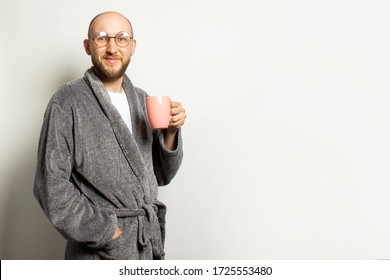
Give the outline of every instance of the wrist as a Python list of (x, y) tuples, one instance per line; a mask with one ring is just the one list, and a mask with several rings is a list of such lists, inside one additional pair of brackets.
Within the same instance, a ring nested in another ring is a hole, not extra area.
[(177, 135), (178, 129), (171, 129), (167, 128), (163, 133), (164, 133), (164, 141), (165, 145), (168, 149), (172, 151), (176, 149), (177, 145)]

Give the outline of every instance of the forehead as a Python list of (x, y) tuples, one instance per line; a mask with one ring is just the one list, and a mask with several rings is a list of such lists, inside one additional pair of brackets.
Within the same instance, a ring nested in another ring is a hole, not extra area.
[(89, 35), (91, 35), (95, 34), (98, 32), (104, 31), (110, 35), (114, 35), (119, 32), (121, 31), (125, 31), (131, 34), (131, 28), (129, 23), (127, 19), (121, 15), (119, 14), (111, 13), (107, 13), (109, 14), (102, 14), (95, 18), (91, 25), (90, 32), (93, 33)]

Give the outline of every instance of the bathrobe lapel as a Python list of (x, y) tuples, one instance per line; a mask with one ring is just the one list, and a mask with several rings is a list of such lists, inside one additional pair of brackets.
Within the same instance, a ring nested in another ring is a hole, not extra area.
[(124, 78), (123, 87), (127, 97), (130, 108), (133, 126), (133, 133), (131, 133), (117, 110), (112, 104), (109, 96), (102, 83), (91, 67), (85, 74), (85, 78), (87, 82), (91, 87), (93, 92), (101, 106), (111, 125), (117, 140), (130, 167), (140, 183), (139, 188), (140, 192), (137, 196), (140, 204), (149, 203), (148, 199), (150, 196), (150, 191), (148, 185), (147, 175), (145, 172), (145, 163), (136, 140), (142, 141), (142, 137), (148, 137), (144, 135), (146, 130), (143, 126), (147, 125), (142, 121), (140, 121), (141, 111), (141, 106), (139, 98), (135, 95), (135, 89), (125, 74)]

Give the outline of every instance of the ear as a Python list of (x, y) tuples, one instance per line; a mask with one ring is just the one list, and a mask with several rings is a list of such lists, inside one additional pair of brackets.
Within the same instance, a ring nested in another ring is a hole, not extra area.
[(131, 56), (133, 56), (135, 51), (136, 45), (136, 41), (137, 40), (133, 39), (131, 49), (132, 47), (131, 52)]
[(87, 39), (85, 39), (83, 43), (85, 50), (88, 55), (91, 55), (90, 45), (89, 44), (89, 40)]

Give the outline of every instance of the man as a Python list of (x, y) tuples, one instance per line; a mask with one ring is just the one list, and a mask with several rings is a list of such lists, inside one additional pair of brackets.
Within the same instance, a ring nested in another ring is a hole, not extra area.
[(131, 24), (123, 15), (115, 12), (105, 12), (97, 16), (91, 21), (84, 47), (87, 54), (91, 56), (93, 67), (86, 71), (83, 78), (66, 84), (59, 89), (49, 102), (45, 115), (39, 143), (38, 161), (34, 187), (34, 194), (50, 221), (67, 241), (65, 259), (164, 259), (165, 218), (166, 206), (157, 200), (157, 187), (168, 184), (181, 166), (182, 152), (181, 128), (186, 117), (186, 112), (179, 102), (171, 102), (171, 120), (168, 128), (164, 130), (152, 130), (148, 124), (145, 108), (145, 92), (133, 86), (125, 72), (136, 47)]

